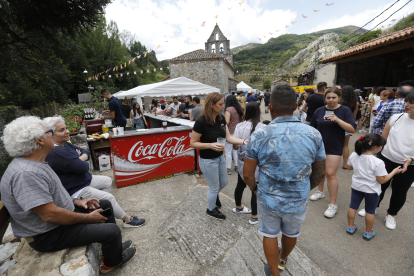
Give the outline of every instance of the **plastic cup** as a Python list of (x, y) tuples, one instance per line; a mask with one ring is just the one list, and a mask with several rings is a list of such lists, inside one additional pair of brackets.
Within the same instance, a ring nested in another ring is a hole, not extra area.
[(225, 138), (224, 138), (217, 138), (217, 143), (223, 146), (223, 151), (225, 146), (226, 140)]
[(162, 122), (162, 124), (163, 128), (167, 128), (167, 122)]

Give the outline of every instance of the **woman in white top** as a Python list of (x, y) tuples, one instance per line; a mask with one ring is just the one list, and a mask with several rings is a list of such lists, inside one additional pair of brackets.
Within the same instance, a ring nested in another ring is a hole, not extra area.
[[(251, 213), (251, 217), (249, 221), (250, 224), (258, 224), (257, 205), (257, 200), (256, 195), (252, 191), (251, 200), (251, 205), (252, 211), (248, 208), (243, 206), (241, 203), (243, 192), (246, 187), (246, 183), (244, 182), (243, 175), (244, 160), (246, 149), (246, 145), (233, 145), (233, 149), (237, 151), (238, 161), (238, 179), (237, 186), (234, 193), (236, 208), (233, 208), (233, 212), (242, 214)], [(259, 122), (260, 120), (260, 103), (254, 102), (250, 102), (246, 104), (245, 121), (241, 122), (235, 127), (234, 137), (245, 140), (249, 140), (252, 133), (256, 130), (264, 127), (265, 125)], [(256, 182), (258, 182), (258, 166), (255, 173)]]
[[(299, 100), (298, 105), (299, 106), (298, 109), (300, 113), (300, 118), (299, 118), (302, 123), (305, 123), (307, 115), (307, 113), (303, 110), (303, 106), (305, 102), (309, 95), (314, 94), (314, 90), (312, 89), (305, 89)], [(303, 100), (302, 98), (303, 95)]]
[(381, 86), (382, 87), (374, 87), (372, 91), (373, 95), (372, 99), (371, 100), (371, 107), (370, 114), (371, 112), (370, 125), (370, 132), (373, 133), (374, 131), (373, 127), (372, 129), (372, 124), (378, 112), (377, 113), (377, 109), (381, 101), (380, 94), (386, 88)]
[(130, 120), (132, 124), (132, 130), (139, 129), (144, 129), (146, 125), (147, 126), (148, 126), (144, 116), (141, 111), (139, 103), (133, 102), (133, 108), (130, 113)]
[[(387, 189), (392, 181), (392, 192), (389, 206), (385, 220), (385, 225), (388, 229), (392, 230), (396, 228), (396, 222), (394, 217), (396, 216), (405, 203), (408, 190), (414, 181), (414, 106), (414, 92), (411, 92), (405, 99), (405, 109), (406, 113), (396, 114), (391, 117), (386, 124), (382, 136), (387, 139), (387, 143), (378, 157), (384, 161), (387, 171), (391, 172), (395, 167), (400, 166), (403, 168), (402, 173), (394, 176), (391, 180), (381, 186), (382, 191), (378, 207), (381, 202)], [(365, 215), (365, 210), (361, 210), (358, 214)]]

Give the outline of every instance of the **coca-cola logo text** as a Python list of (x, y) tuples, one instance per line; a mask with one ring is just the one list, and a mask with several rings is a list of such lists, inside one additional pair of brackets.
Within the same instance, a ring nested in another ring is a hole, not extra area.
[[(179, 154), (184, 151), (184, 145), (180, 144), (188, 137), (183, 135), (181, 138), (174, 137), (170, 137), (166, 139), (163, 143), (159, 144), (146, 145), (145, 147), (142, 140), (138, 142), (133, 145), (128, 154), (128, 160), (131, 162), (136, 162), (145, 159), (150, 159), (157, 158), (153, 155), (158, 155), (159, 158), (174, 156)], [(176, 141), (175, 145), (172, 145), (174, 140)], [(139, 160), (133, 160), (137, 158)]]

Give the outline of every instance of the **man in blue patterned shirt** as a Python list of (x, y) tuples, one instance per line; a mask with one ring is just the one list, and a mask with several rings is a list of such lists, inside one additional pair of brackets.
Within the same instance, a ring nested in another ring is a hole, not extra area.
[[(264, 250), (268, 263), (265, 267), (266, 275), (279, 275), (278, 268), (283, 270), (286, 265), (287, 257), (294, 248), (307, 212), (308, 198), (311, 189), (317, 186), (325, 178), (325, 150), (321, 135), (316, 129), (302, 123), (292, 114), (297, 108), (294, 89), (287, 85), (282, 85), (275, 88), (271, 95), (269, 107), (273, 120), (269, 125), (253, 133), (247, 146), (244, 171), (244, 179), (252, 191), (257, 192), (259, 221), (259, 233), (264, 236), (263, 242)], [(255, 184), (254, 174), (257, 165), (259, 169), (259, 185)], [(279, 250), (277, 237), (282, 231), (282, 248), (280, 253)]]
[(405, 81), (400, 83), (396, 93), (396, 99), (392, 102), (383, 106), (380, 111), (375, 118), (372, 124), (372, 128), (377, 128), (376, 133), (377, 134), (381, 135), (386, 124), (390, 117), (396, 114), (405, 113), (405, 98), (410, 92), (414, 92), (414, 87), (408, 84), (414, 81)]

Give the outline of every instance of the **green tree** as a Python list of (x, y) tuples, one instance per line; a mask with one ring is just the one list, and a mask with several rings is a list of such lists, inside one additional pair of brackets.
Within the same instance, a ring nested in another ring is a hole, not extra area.
[(265, 79), (263, 82), (263, 89), (264, 89), (266, 90), (271, 88), (271, 80), (269, 79)]
[(375, 31), (371, 31), (366, 33), (362, 35), (356, 40), (354, 45), (357, 45), (371, 40), (379, 37), (382, 32), (382, 30), (377, 30)]

